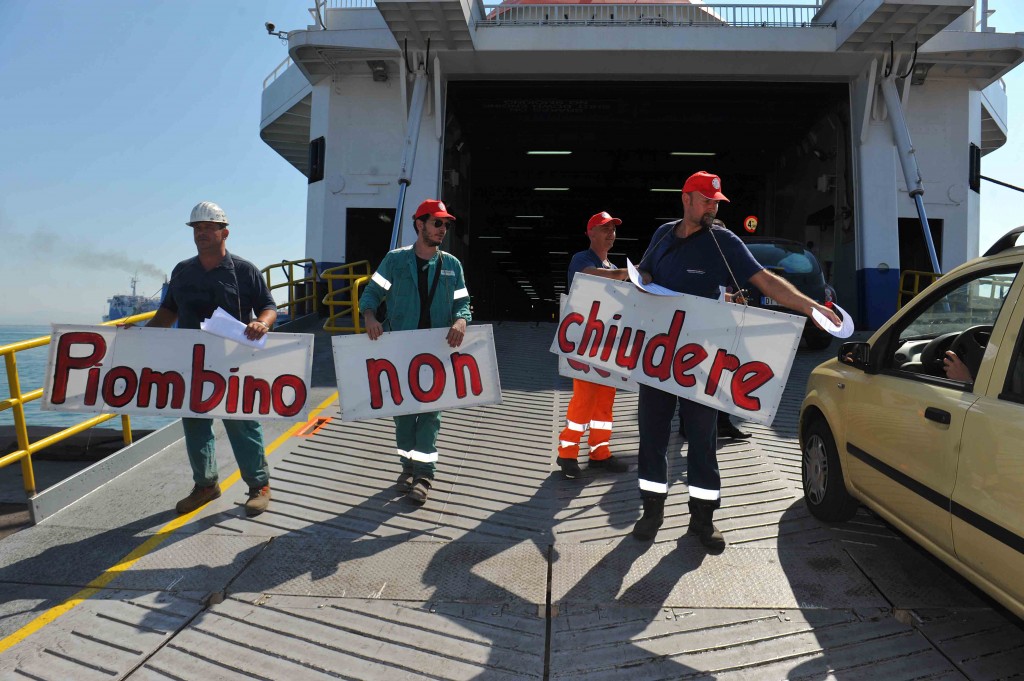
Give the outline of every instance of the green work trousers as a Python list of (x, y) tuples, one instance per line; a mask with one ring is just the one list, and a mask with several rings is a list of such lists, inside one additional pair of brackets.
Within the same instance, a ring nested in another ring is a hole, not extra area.
[(433, 479), (438, 457), (436, 442), (441, 422), (441, 412), (437, 411), (394, 417), (397, 449), (404, 471), (418, 478)]

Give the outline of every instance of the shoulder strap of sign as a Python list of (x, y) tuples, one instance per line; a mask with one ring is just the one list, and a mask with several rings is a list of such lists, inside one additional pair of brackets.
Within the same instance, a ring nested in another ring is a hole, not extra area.
[(427, 300), (427, 308), (431, 307), (440, 279), (441, 270), (443, 266), (443, 253), (439, 248), (438, 253), (438, 263), (435, 269), (435, 272)]
[[(730, 266), (719, 244), (717, 239), (714, 235), (714, 226), (709, 229), (710, 235), (718, 250), (733, 282), (735, 292), (741, 291), (742, 287), (740, 287)], [(747, 305), (745, 301), (743, 305)]]

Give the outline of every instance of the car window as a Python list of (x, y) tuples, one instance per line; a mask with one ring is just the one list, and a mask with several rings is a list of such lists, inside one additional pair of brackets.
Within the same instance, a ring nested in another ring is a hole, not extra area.
[(909, 378), (953, 380), (969, 389), (981, 365), (991, 332), (1020, 267), (1003, 267), (967, 274), (949, 282), (927, 298), (910, 302), (911, 309), (895, 329), (882, 358), (882, 366)]
[(984, 324), (994, 325), (1017, 272), (1009, 272), (991, 272), (963, 281), (930, 304), (904, 328), (900, 339), (927, 338)]
[(1024, 403), (1024, 328), (1018, 335), (1015, 351), (1009, 367), (1003, 391), (998, 397), (1001, 399)]
[(778, 268), (787, 273), (800, 274), (817, 273), (820, 269), (818, 263), (813, 254), (797, 244), (773, 243), (747, 243), (748, 248), (757, 262), (766, 267), (773, 268)]

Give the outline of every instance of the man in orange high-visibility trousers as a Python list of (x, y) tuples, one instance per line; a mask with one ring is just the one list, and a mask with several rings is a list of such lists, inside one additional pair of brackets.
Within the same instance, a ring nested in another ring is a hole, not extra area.
[[(585, 431), (589, 428), (590, 468), (600, 469), (611, 472), (626, 472), (629, 466), (612, 455), (609, 445), (613, 423), (613, 406), (616, 389), (579, 379), (573, 379), (573, 395), (568, 406), (566, 427), (560, 433), (557, 461), (565, 478), (577, 478), (581, 473), (578, 458), (580, 442)], [(570, 288), (575, 274), (579, 272), (619, 280), (627, 280), (627, 270), (616, 268), (608, 259), (608, 254), (616, 238), (616, 228), (622, 221), (603, 211), (592, 216), (588, 222), (586, 232), (591, 244), (589, 249), (576, 253), (571, 260), (568, 272), (568, 284)]]

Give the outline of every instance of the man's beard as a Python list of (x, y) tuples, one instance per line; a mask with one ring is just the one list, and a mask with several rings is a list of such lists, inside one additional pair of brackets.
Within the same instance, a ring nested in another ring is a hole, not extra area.
[(701, 216), (700, 223), (701, 226), (708, 229), (711, 229), (714, 219), (714, 214), (706, 213)]

